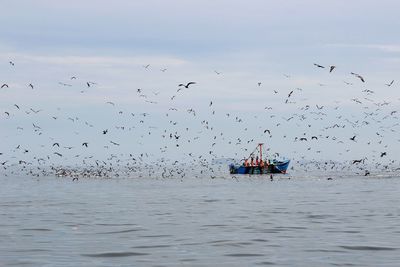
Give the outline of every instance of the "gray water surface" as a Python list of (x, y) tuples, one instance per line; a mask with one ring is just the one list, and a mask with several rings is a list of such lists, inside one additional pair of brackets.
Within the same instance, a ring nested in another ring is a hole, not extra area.
[(0, 200), (0, 266), (259, 266), (400, 266), (400, 178), (379, 178), (349, 177), (332, 180), (309, 178), (275, 179), (272, 183), (267, 177), (249, 178), (244, 176), (239, 179), (175, 179), (162, 180), (148, 179), (80, 179), (77, 183), (68, 178), (1, 177)]

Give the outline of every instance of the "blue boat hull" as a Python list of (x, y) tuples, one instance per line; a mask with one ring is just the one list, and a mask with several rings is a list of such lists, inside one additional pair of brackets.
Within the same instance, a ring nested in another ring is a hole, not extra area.
[(259, 166), (236, 166), (233, 164), (229, 164), (229, 169), (231, 174), (260, 174), (281, 173), (286, 173), (287, 170), (290, 162), (290, 160), (285, 160), (281, 161), (274, 161), (270, 164), (263, 167)]

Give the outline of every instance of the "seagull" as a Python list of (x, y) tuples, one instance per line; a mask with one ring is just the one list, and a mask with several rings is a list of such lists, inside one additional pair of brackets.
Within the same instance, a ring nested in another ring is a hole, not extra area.
[(20, 107), (16, 104), (13, 105), (18, 109), (20, 109)]
[(164, 68), (162, 69), (160, 69), (160, 71), (164, 72), (168, 69)]
[(110, 143), (112, 143), (114, 145), (118, 146), (121, 145), (115, 142), (111, 141), (110, 141)]
[(32, 88), (33, 90), (34, 88), (34, 87), (31, 82), (28, 86)]
[(57, 143), (55, 143), (52, 145), (53, 147), (56, 146), (60, 147), (59, 143), (55, 142)]
[(59, 82), (59, 84), (65, 86), (69, 86), (69, 87), (73, 85), (65, 83), (63, 83), (63, 82)]
[(258, 82), (258, 86), (261, 86), (262, 83), (260, 82)]
[(219, 75), (221, 74), (222, 73), (215, 70), (213, 71), (218, 75)]
[(356, 135), (354, 135), (354, 136), (350, 138), (350, 140), (355, 141)]
[(330, 67), (330, 72), (329, 70), (330, 73), (337, 67), (333, 65), (331, 66)]
[(103, 131), (103, 135), (107, 134), (108, 130), (108, 129), (104, 130)]
[(88, 147), (88, 142), (84, 142), (83, 144), (82, 142), (82, 146)]
[(190, 88), (188, 87), (192, 84), (196, 84), (196, 82), (190, 82), (186, 84), (187, 85), (181, 84), (177, 85), (180, 86), (184, 86), (186, 88)]
[(363, 82), (365, 82), (364, 78), (360, 75), (356, 73), (352, 72), (350, 73), (355, 76), (361, 80)]
[(388, 154), (386, 152), (382, 152), (380, 156), (381, 157), (386, 156)]
[(31, 108), (29, 109), (36, 114), (40, 112), (41, 111), (43, 110), (35, 110)]
[(291, 96), (293, 92), (293, 90), (288, 94), (288, 98), (291, 97)]
[(389, 88), (394, 82), (394, 80), (393, 80), (388, 84), (384, 84), (387, 85)]
[(269, 136), (271, 133), (269, 129), (265, 129), (264, 132), (264, 133), (268, 132)]
[(6, 87), (9, 88), (8, 84), (4, 84), (0, 87), (2, 88)]
[(62, 157), (62, 154), (61, 154), (57, 152), (52, 153), (56, 155), (57, 155), (61, 157)]
[(143, 65), (143, 68), (148, 69), (150, 65), (151, 64), (146, 64), (148, 65)]
[(9, 60), (9, 64), (13, 66), (15, 65), (14, 62), (10, 61)]
[(314, 63), (314, 67), (315, 66), (319, 68), (326, 68), (324, 66)]
[(115, 103), (114, 103), (110, 101), (109, 101), (105, 103), (108, 104), (112, 104), (110, 105), (115, 106)]

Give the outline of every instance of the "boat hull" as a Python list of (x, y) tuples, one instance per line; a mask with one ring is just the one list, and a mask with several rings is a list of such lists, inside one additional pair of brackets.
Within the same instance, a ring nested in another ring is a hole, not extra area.
[(229, 164), (229, 169), (231, 174), (260, 174), (281, 173), (285, 174), (287, 170), (290, 162), (290, 160), (285, 160), (281, 161), (275, 161), (268, 165), (262, 167), (260, 166), (236, 166), (233, 164)]

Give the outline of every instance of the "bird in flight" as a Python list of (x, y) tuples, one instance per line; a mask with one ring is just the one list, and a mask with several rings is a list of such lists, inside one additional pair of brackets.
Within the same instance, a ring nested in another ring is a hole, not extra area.
[(365, 82), (364, 78), (360, 75), (356, 73), (352, 72), (350, 73), (355, 76), (361, 80), (363, 82)]
[(186, 84), (180, 84), (177, 86), (184, 86), (185, 88), (189, 88), (190, 85), (195, 84), (197, 83), (195, 82), (189, 82), (185, 85)]
[(67, 86), (73, 86), (71, 84), (63, 83), (64, 82), (59, 82), (60, 85)]
[(314, 67), (315, 66), (319, 68), (325, 68), (325, 67), (319, 64), (314, 63)]
[(110, 143), (114, 145), (119, 146), (121, 144), (115, 143), (117, 142), (110, 141)]
[(387, 85), (389, 88), (394, 82), (394, 80), (393, 80), (389, 83), (384, 85)]
[(32, 88), (33, 90), (34, 88), (34, 87), (31, 82), (28, 86)]
[(0, 87), (2, 88), (6, 87), (9, 88), (8, 84), (4, 84)]
[(333, 65), (331, 66), (330, 67), (330, 72), (329, 70), (330, 73), (337, 67)]
[(84, 142), (83, 144), (82, 142), (82, 146), (88, 147), (88, 142)]
[(29, 109), (36, 114), (40, 112), (41, 111), (43, 110), (35, 110), (31, 108)]

